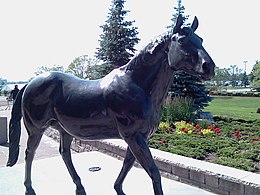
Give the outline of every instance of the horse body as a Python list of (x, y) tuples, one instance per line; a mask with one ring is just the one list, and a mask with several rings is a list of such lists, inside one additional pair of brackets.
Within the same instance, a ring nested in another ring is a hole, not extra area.
[(91, 81), (79, 79), (71, 75), (59, 73), (60, 72), (53, 72), (48, 75), (39, 77), (31, 82), (26, 88), (22, 99), (23, 111), (25, 118), (29, 121), (41, 131), (49, 126), (55, 126), (60, 125), (66, 132), (75, 137), (82, 139), (87, 139), (91, 140), (98, 139), (103, 139), (105, 135), (111, 138), (119, 138), (119, 135), (116, 129), (113, 121), (107, 110), (103, 96), (103, 91), (100, 87), (100, 81)]
[(60, 146), (59, 150), (76, 187), (76, 195), (85, 195), (86, 193), (79, 177), (73, 165), (71, 158), (70, 147), (73, 137), (85, 140), (92, 140), (118, 138), (123, 139), (128, 145), (123, 166), (115, 183), (114, 187), (118, 195), (125, 195), (122, 189), (122, 184), (127, 174), (137, 159), (152, 180), (155, 195), (162, 195), (161, 177), (158, 169), (153, 160), (147, 141), (156, 129), (160, 121), (160, 108), (170, 85), (175, 71), (182, 70), (198, 75), (205, 79), (212, 77), (214, 73), (214, 63), (202, 46), (202, 40), (194, 32), (199, 24), (196, 17), (191, 27), (182, 27), (183, 21), (180, 15), (172, 33), (166, 33), (148, 45), (126, 65), (114, 70), (103, 78), (98, 80), (83, 80), (71, 75), (57, 72), (53, 72), (38, 77), (31, 81), (28, 85), (21, 89), (14, 103), (9, 128), (9, 155), (8, 166), (12, 166), (16, 163), (19, 151), (20, 127), (20, 121), (22, 117), (29, 136), (27, 141), (25, 181), (26, 195), (35, 195), (31, 182), (31, 168), (34, 155), (45, 129), (51, 126), (60, 132)]
[[(23, 95), (22, 102), (24, 120), (29, 122), (34, 126), (41, 131), (51, 126), (57, 127), (58, 124), (69, 134), (79, 139), (88, 140), (119, 138), (124, 139), (124, 135), (120, 131), (116, 122), (118, 120), (129, 125), (135, 120), (139, 120), (153, 118), (153, 114), (151, 100), (150, 96), (140, 87), (136, 85), (132, 78), (130, 73), (124, 67), (115, 70), (102, 79), (96, 80), (83, 80), (68, 74), (57, 72), (52, 72), (46, 75), (38, 77), (29, 84), (26, 88)], [(142, 128), (143, 134), (150, 135), (155, 128), (149, 128), (150, 120), (144, 129), (144, 123), (142, 123)], [(131, 131), (140, 130), (136, 125), (135, 129), (131, 129)]]

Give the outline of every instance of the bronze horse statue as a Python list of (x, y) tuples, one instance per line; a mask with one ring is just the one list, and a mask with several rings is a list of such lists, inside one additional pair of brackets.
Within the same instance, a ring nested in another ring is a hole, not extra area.
[(86, 195), (85, 190), (71, 160), (70, 147), (73, 137), (84, 140), (123, 139), (128, 145), (123, 166), (115, 182), (114, 187), (118, 195), (124, 195), (121, 184), (137, 159), (151, 178), (155, 195), (163, 195), (160, 174), (151, 154), (147, 141), (154, 133), (160, 121), (160, 111), (162, 103), (176, 71), (185, 71), (195, 75), (199, 75), (204, 81), (214, 77), (214, 62), (202, 46), (202, 39), (194, 33), (198, 26), (198, 21), (196, 16), (190, 28), (183, 26), (183, 19), (180, 15), (172, 31), (161, 35), (150, 43), (125, 65), (113, 71), (101, 79), (95, 80), (84, 80), (68, 74), (58, 72), (54, 72), (36, 77), (28, 85), (21, 89), (14, 103), (9, 126), (9, 158), (7, 166), (12, 166), (17, 162), (19, 150), (19, 143), (21, 131), (21, 126), (20, 122), (22, 117), (29, 136), (28, 137), (25, 161), (25, 179), (26, 195), (35, 195), (31, 180), (31, 169), (34, 156), (45, 129), (51, 126), (60, 132), (60, 146), (59, 151), (76, 186), (76, 195)]

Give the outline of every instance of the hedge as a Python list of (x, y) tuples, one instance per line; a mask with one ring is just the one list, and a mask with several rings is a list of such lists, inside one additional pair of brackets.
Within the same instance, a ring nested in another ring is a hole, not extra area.
[(260, 92), (234, 92), (218, 91), (210, 91), (210, 93), (209, 94), (213, 96), (233, 96), (248, 97), (260, 97)]

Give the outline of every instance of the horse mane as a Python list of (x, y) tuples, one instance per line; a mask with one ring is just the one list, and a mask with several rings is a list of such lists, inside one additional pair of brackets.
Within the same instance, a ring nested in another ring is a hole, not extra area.
[(162, 51), (164, 52), (166, 48), (162, 48), (166, 45), (164, 44), (167, 43), (171, 37), (172, 33), (172, 31), (167, 31), (167, 32), (160, 35), (151, 40), (149, 44), (146, 46), (129, 61), (126, 65), (126, 71), (129, 71), (141, 68), (141, 66), (151, 65), (151, 64), (157, 56), (157, 55), (154, 54), (158, 51)]

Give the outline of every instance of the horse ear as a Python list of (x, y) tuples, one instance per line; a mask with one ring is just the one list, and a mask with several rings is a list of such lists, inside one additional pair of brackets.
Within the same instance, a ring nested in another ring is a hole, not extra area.
[(183, 18), (181, 14), (179, 14), (174, 28), (173, 30), (173, 34), (177, 33), (183, 24)]
[(198, 27), (199, 23), (197, 18), (196, 15), (191, 26), (191, 28), (193, 31), (194, 33)]

